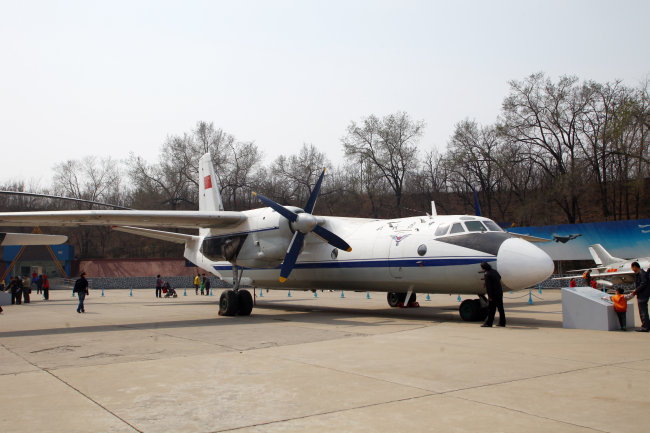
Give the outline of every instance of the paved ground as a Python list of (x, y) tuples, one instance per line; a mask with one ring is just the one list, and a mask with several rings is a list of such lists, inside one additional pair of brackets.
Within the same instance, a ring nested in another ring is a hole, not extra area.
[(28, 305), (5, 307), (0, 323), (0, 432), (278, 432), (417, 432), (422, 431), (497, 432), (585, 432), (589, 431), (650, 432), (650, 334), (562, 329), (559, 291), (534, 292), (533, 305), (528, 305), (528, 293), (505, 294), (509, 327), (487, 329), (459, 320), (456, 296), (434, 295), (418, 309), (389, 309), (383, 295), (346, 292), (318, 292), (318, 299), (310, 292), (264, 292), (251, 317), (217, 317), (217, 297), (200, 297), (191, 292), (176, 299), (154, 299), (152, 291), (113, 291), (101, 297), (95, 290), (87, 300), (87, 314), (75, 314), (76, 300), (67, 292), (54, 292), (51, 302), (36, 301)]

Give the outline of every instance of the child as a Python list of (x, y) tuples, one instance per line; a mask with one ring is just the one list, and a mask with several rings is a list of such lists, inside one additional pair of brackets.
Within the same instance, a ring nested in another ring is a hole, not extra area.
[(631, 299), (635, 296), (633, 292), (625, 296), (623, 288), (619, 288), (615, 289), (617, 294), (610, 297), (603, 297), (604, 300), (610, 300), (614, 304), (614, 308), (618, 318), (621, 330), (626, 331), (626, 321), (627, 301)]

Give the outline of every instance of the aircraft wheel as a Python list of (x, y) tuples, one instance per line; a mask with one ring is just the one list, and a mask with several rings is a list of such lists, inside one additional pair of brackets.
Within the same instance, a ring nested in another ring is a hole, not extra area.
[(221, 293), (219, 304), (219, 315), (228, 316), (233, 316), (237, 314), (238, 308), (238, 297), (236, 293), (232, 290), (227, 290)]
[(245, 290), (239, 290), (237, 294), (237, 298), (238, 308), (237, 315), (244, 316), (249, 316), (253, 308), (253, 300), (252, 296), (249, 291)]
[(403, 305), (406, 297), (406, 293), (388, 292), (387, 295), (387, 300), (390, 307), (398, 307), (401, 302)]
[(475, 321), (479, 320), (479, 316), (480, 306), (479, 300), (467, 299), (460, 303), (459, 312), (462, 320), (467, 321)]

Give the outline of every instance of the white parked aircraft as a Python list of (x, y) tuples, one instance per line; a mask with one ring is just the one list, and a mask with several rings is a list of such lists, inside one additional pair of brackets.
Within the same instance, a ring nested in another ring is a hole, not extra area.
[[(193, 263), (233, 284), (234, 288), (221, 293), (219, 313), (225, 315), (249, 315), (253, 306), (252, 295), (240, 286), (262, 287), (272, 289), (330, 289), (386, 292), (390, 306), (413, 305), (416, 293), (475, 294), (481, 298), (466, 300), (460, 306), (461, 317), (466, 320), (479, 319), (485, 312), (484, 288), (479, 264), (484, 261), (492, 263), (501, 274), (503, 283), (509, 290), (520, 290), (539, 283), (552, 275), (554, 264), (546, 253), (526, 240), (530, 237), (506, 233), (490, 219), (478, 216), (428, 216), (393, 219), (377, 219), (316, 216), (312, 214), (323, 178), (323, 171), (304, 209), (280, 205), (261, 195), (256, 196), (269, 207), (238, 212), (224, 211), (210, 155), (206, 153), (199, 162), (199, 211), (155, 211), (127, 210), (0, 213), (0, 225), (27, 226), (111, 225), (117, 230), (185, 245), (184, 256)], [(198, 236), (155, 230), (146, 227), (199, 228)], [(232, 271), (232, 278), (226, 278), (222, 273)]]
[[(592, 268), (568, 271), (570, 273), (574, 272), (578, 273), (582, 272), (591, 271), (590, 276), (598, 284), (605, 286), (610, 287), (616, 284), (629, 284), (635, 282), (635, 277), (630, 265), (636, 261), (642, 269), (647, 270), (650, 266), (650, 257), (644, 257), (633, 259), (625, 259), (612, 256), (601, 244), (589, 245), (589, 251), (597, 267)], [(564, 280), (573, 277), (563, 277)]]

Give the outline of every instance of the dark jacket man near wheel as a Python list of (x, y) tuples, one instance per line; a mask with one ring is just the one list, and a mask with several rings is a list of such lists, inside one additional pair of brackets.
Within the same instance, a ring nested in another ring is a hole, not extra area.
[(635, 330), (638, 332), (650, 332), (650, 320), (648, 312), (648, 301), (650, 297), (650, 284), (648, 280), (648, 274), (642, 269), (640, 267), (639, 263), (635, 261), (630, 265), (635, 275), (635, 289), (633, 294), (637, 296), (638, 306), (642, 327)]
[(85, 277), (86, 273), (82, 272), (79, 279), (76, 280), (73, 292), (76, 293), (79, 299), (79, 305), (78, 303), (77, 313), (85, 313), (84, 302), (85, 298), (88, 293), (88, 282)]
[(482, 262), (480, 265), (484, 273), (485, 288), (486, 288), (489, 303), (488, 310), (488, 315), (482, 327), (492, 327), (496, 311), (498, 308), (500, 318), (498, 326), (505, 327), (506, 325), (506, 319), (503, 304), (503, 292), (500, 280), (501, 280), (501, 275), (486, 262)]

